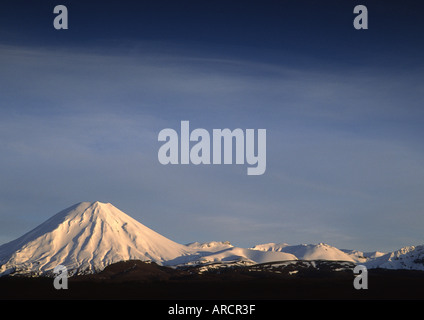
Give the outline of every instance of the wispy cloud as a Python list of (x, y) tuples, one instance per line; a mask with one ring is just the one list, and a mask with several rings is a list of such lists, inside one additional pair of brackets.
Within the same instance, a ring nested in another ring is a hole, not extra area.
[[(357, 68), (347, 65), (301, 66), (213, 56), (204, 52), (195, 54), (180, 50), (178, 55), (124, 48), (105, 54), (101, 47), (83, 50), (74, 48), (62, 49), (1, 46), (0, 51), (0, 92), (0, 179), (8, 183), (1, 186), (0, 204), (5, 208), (18, 199), (25, 199), (27, 211), (31, 212), (35, 201), (41, 209), (43, 199), (51, 203), (49, 210), (61, 209), (64, 201), (102, 200), (125, 205), (132, 212), (139, 212), (141, 220), (154, 225), (169, 221), (163, 231), (172, 238), (179, 219), (190, 219), (191, 226), (208, 239), (218, 232), (205, 227), (209, 224), (222, 228), (219, 234), (228, 239), (232, 233), (252, 233), (249, 237), (254, 238), (261, 234), (288, 233), (280, 240), (288, 242), (302, 231), (319, 241), (327, 237), (344, 244), (357, 230), (359, 216), (375, 227), (386, 221), (380, 236), (387, 236), (406, 215), (410, 224), (421, 223), (424, 151), (422, 147), (423, 94), (420, 78), (423, 72), (418, 68), (407, 73), (369, 67)], [(157, 132), (166, 127), (177, 127), (180, 120), (190, 120), (195, 127), (214, 128), (268, 128), (267, 174), (259, 178), (248, 178), (238, 166), (180, 167), (161, 166), (157, 161)], [(307, 225), (315, 225), (315, 236), (308, 230)], [(404, 234), (408, 232), (408, 225), (403, 225)]]

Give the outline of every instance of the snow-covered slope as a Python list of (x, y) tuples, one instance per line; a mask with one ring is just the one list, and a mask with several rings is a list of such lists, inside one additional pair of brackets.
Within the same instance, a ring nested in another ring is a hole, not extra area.
[(364, 252), (355, 250), (343, 249), (339, 249), (344, 252), (348, 255), (354, 260), (359, 263), (364, 263), (368, 261), (379, 257), (385, 255), (385, 253), (378, 251), (368, 252)]
[(0, 273), (9, 273), (14, 272), (40, 274), (53, 269), (59, 264), (64, 265), (71, 271), (80, 273), (100, 270), (112, 263), (128, 259), (150, 260), (160, 263), (189, 253), (189, 249), (185, 246), (172, 241), (150, 229), (132, 218), (109, 203), (91, 202), (82, 202), (60, 212), (45, 222), (23, 236), (0, 247)]
[(238, 262), (244, 265), (250, 265), (269, 262), (278, 261), (297, 260), (297, 257), (289, 253), (279, 252), (269, 252), (237, 247), (229, 247), (219, 251), (211, 250), (200, 250), (190, 256), (187, 256), (176, 259), (172, 262), (176, 265), (192, 265), (218, 263), (233, 263)]
[(424, 246), (411, 246), (386, 254), (379, 252), (366, 253), (354, 250), (341, 250), (325, 243), (313, 244), (291, 245), (284, 243), (267, 243), (248, 248), (235, 247), (228, 242), (214, 241), (204, 243), (194, 242), (187, 245), (176, 243), (143, 225), (109, 203), (91, 202), (82, 202), (60, 212), (20, 238), (0, 246), (0, 276), (8, 274), (23, 274), (32, 275), (49, 274), (58, 265), (65, 265), (71, 275), (100, 271), (110, 264), (127, 260), (153, 261), (161, 265), (172, 266), (208, 265), (213, 264), (249, 265), (280, 261), (310, 260), (345, 261), (346, 263), (363, 264), (370, 268), (411, 269), (424, 270)]
[(324, 243), (313, 244), (290, 245), (283, 243), (284, 244), (269, 243), (265, 244), (257, 245), (251, 249), (270, 252), (278, 252), (292, 254), (300, 260), (322, 260), (343, 261), (358, 262), (353, 256), (349, 255), (339, 249)]
[(209, 241), (211, 242), (206, 242), (202, 243), (198, 242), (194, 242), (187, 244), (188, 247), (196, 251), (209, 251), (214, 252), (230, 248), (234, 247), (233, 246), (230, 242), (226, 241)]
[(250, 248), (254, 250), (267, 251), (281, 251), (288, 246), (290, 245), (286, 243), (266, 243), (264, 244), (255, 245), (254, 247)]
[(369, 268), (401, 269), (420, 270), (424, 270), (424, 244), (419, 246), (410, 246), (402, 248), (393, 252), (388, 253), (377, 258), (368, 260), (364, 265)]

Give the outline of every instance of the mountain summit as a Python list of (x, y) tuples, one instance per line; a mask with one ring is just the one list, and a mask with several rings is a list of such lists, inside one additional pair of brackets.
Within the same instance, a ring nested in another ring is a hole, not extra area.
[(38, 275), (52, 270), (59, 264), (65, 265), (71, 273), (89, 273), (104, 269), (108, 265), (120, 261), (134, 259), (146, 261), (151, 260), (159, 263), (179, 257), (188, 253), (186, 246), (172, 241), (143, 225), (109, 203), (96, 202), (81, 202), (58, 213), (34, 229), (15, 240), (0, 246), (0, 274), (5, 274), (17, 272)]
[(386, 254), (379, 252), (362, 252), (354, 250), (341, 250), (323, 243), (315, 244), (289, 245), (285, 243), (267, 243), (248, 248), (235, 247), (228, 242), (214, 241), (203, 243), (195, 242), (185, 245), (174, 242), (140, 223), (109, 203), (97, 202), (82, 202), (63, 210), (21, 237), (0, 246), (0, 277), (8, 274), (33, 275), (51, 275), (55, 267), (59, 265), (66, 266), (70, 275), (95, 273), (114, 263), (131, 260), (152, 261), (160, 265), (178, 267), (202, 266), (212, 268), (229, 265), (251, 265), (281, 262), (312, 261), (342, 261), (352, 264), (361, 263), (370, 268), (409, 269), (424, 270), (424, 246), (411, 246)]

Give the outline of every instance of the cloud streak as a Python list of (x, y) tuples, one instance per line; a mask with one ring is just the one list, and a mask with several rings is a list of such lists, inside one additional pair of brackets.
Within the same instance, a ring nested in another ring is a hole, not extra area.
[[(310, 241), (334, 241), (334, 245), (343, 246), (353, 239), (363, 246), (362, 236), (377, 250), (383, 242), (379, 238), (388, 237), (405, 216), (411, 222), (398, 234), (408, 235), (408, 225), (421, 224), (424, 152), (420, 138), (423, 133), (422, 89), (418, 80), (422, 73), (420, 69), (400, 74), (396, 71), (366, 67), (356, 69), (349, 65), (299, 66), (282, 62), (268, 63), (180, 50), (180, 55), (165, 54), (160, 47), (154, 53), (126, 48), (105, 54), (101, 47), (88, 50), (1, 46), (0, 51), (1, 80), (0, 131), (0, 179), (8, 183), (2, 185), (0, 203), (3, 208), (13, 208), (13, 203), (23, 202), (14, 213), (21, 216), (33, 212), (41, 221), (72, 202), (97, 200), (110, 202), (172, 238), (187, 242), (193, 241), (193, 235), (182, 235), (188, 224), (193, 233), (211, 239), (216, 233), (228, 239), (236, 237), (230, 233), (236, 229), (239, 242), (250, 242), (250, 237), (268, 243), (267, 237), (289, 242), (314, 225), (314, 233), (308, 232)], [(181, 120), (189, 120), (194, 127), (213, 128), (266, 128), (268, 135), (267, 173), (261, 178), (245, 177), (245, 167), (229, 166), (161, 166), (157, 160), (157, 134), (163, 127), (177, 128)], [(378, 230), (375, 235), (361, 235), (360, 224), (365, 219)], [(206, 230), (204, 220), (223, 225), (222, 231)], [(412, 235), (410, 243), (418, 242), (417, 235)]]

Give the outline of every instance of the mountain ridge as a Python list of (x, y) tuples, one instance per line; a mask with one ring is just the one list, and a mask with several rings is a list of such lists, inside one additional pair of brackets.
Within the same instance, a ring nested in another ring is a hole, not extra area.
[(96, 202), (80, 202), (61, 211), (20, 237), (0, 246), (0, 276), (11, 274), (18, 274), (34, 276), (49, 274), (59, 264), (66, 266), (70, 274), (87, 274), (99, 272), (107, 266), (117, 262), (132, 260), (151, 261), (160, 265), (174, 267), (217, 264), (231, 264), (252, 265), (277, 261), (315, 260), (342, 261), (364, 265), (370, 268), (405, 269), (424, 270), (424, 246), (414, 246), (406, 247), (390, 253), (372, 252), (365, 253), (360, 251), (340, 249), (324, 243), (292, 245), (285, 243), (266, 243), (247, 248), (236, 247), (227, 241), (193, 242), (186, 245), (175, 242), (147, 227), (109, 203)]

